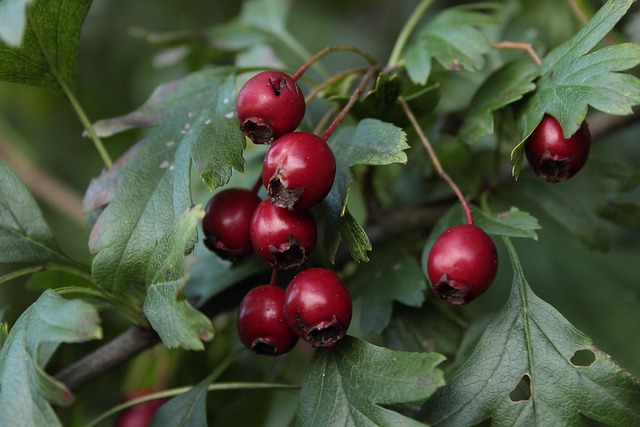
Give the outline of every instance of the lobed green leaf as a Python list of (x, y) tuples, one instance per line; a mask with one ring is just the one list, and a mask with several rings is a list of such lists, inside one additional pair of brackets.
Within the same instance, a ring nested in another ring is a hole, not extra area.
[(373, 345), (352, 337), (347, 337), (331, 349), (316, 349), (304, 379), (300, 393), (300, 402), (296, 415), (296, 426), (328, 426), (332, 425), (349, 426), (416, 426), (424, 425), (408, 417), (383, 406), (400, 403), (417, 401), (429, 396), (444, 383), (441, 371), (435, 367), (445, 358), (437, 353), (412, 353), (395, 351)]
[(8, 0), (0, 3), (0, 12), (0, 80), (47, 88), (62, 95), (61, 81), (71, 87), (75, 80), (75, 65), (81, 28), (92, 0), (81, 0), (70, 2), (62, 0), (35, 0), (25, 14), (25, 8), (28, 1)]
[(520, 426), (582, 425), (585, 418), (609, 425), (634, 425), (640, 423), (640, 383), (620, 367), (607, 355), (595, 347), (589, 338), (579, 331), (551, 306), (537, 297), (527, 283), (515, 251), (508, 238), (503, 238), (509, 251), (514, 272), (514, 281), (508, 302), (489, 325), (472, 354), (454, 374), (444, 387), (440, 389), (423, 405), (422, 414), (424, 421), (440, 425), (473, 425), (490, 420), (494, 424)]
[(206, 401), (208, 387), (212, 380), (213, 373), (204, 378), (203, 380), (186, 392), (175, 397), (162, 405), (154, 414), (149, 425), (151, 427), (178, 426), (183, 427), (207, 426)]
[(545, 113), (550, 114), (560, 122), (566, 137), (573, 135), (585, 119), (589, 106), (609, 114), (624, 115), (632, 114), (632, 106), (640, 104), (640, 79), (629, 74), (619, 73), (640, 64), (640, 44), (626, 43), (606, 47), (589, 53), (614, 27), (625, 14), (635, 0), (609, 0), (593, 17), (587, 25), (566, 42), (552, 50), (544, 59), (541, 66), (541, 75), (537, 82), (537, 89), (519, 114), (519, 124), (521, 141), (512, 151), (511, 156), (514, 176), (518, 177), (524, 156), (524, 142), (540, 122)]
[(66, 300), (51, 290), (46, 290), (37, 301), (24, 311), (6, 337), (6, 324), (3, 329), (6, 339), (0, 350), (0, 412), (4, 420), (12, 426), (27, 426), (38, 425), (57, 426), (61, 425), (50, 404), (66, 406), (74, 402), (74, 397), (66, 386), (46, 373), (44, 367), (60, 343), (82, 342), (103, 337), (95, 307), (79, 300)]

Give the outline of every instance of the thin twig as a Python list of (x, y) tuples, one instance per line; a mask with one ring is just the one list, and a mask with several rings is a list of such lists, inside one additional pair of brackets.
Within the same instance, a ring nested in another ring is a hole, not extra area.
[(504, 41), (491, 44), (491, 47), (497, 49), (505, 49), (522, 50), (529, 54), (529, 55), (536, 63), (539, 67), (542, 63), (542, 62), (530, 43), (518, 42), (507, 41)]

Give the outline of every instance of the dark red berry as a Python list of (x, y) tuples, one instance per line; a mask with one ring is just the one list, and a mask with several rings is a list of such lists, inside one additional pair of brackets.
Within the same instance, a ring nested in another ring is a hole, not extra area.
[(454, 305), (466, 304), (485, 292), (494, 280), (498, 267), (497, 250), (491, 238), (480, 228), (474, 225), (463, 224), (447, 229), (435, 242), (428, 256), (427, 265), (428, 276), (432, 284), (433, 292), (439, 297)]
[(233, 260), (249, 255), (253, 252), (250, 236), (250, 223), (253, 213), (262, 200), (255, 193), (249, 190), (238, 188), (231, 188), (220, 192), (213, 196), (207, 204), (205, 210), (205, 215), (202, 222), (204, 236), (204, 244), (222, 258)]
[(289, 269), (300, 265), (307, 260), (316, 243), (317, 235), (317, 228), (315, 219), (309, 210), (295, 211), (290, 211), (286, 209), (276, 207), (272, 204), (271, 199), (266, 199), (257, 207), (252, 218), (250, 228), (250, 235), (254, 250), (274, 268)]
[(262, 177), (263, 183), (274, 205), (294, 210), (308, 209), (320, 203), (330, 191), (335, 177), (336, 167), (336, 162), (332, 151), (323, 139), (312, 133), (304, 132), (294, 132), (285, 135), (275, 141), (266, 153), (263, 165)]
[(285, 292), (284, 313), (285, 319), (293, 331), (314, 347), (334, 347), (337, 342), (345, 336), (352, 317), (352, 302), (348, 290), (338, 276), (332, 271), (321, 268), (311, 268), (301, 272), (292, 279)]
[(240, 303), (237, 320), (238, 334), (241, 341), (247, 348), (258, 354), (273, 356), (280, 355), (288, 352), (294, 347), (298, 340), (298, 336), (291, 331), (284, 319), (283, 311), (285, 291), (276, 285), (261, 285), (249, 291)]
[[(128, 408), (121, 412), (117, 421), (117, 427), (136, 427), (147, 426), (150, 422), (154, 414), (165, 401), (165, 399), (155, 399)], [(128, 401), (143, 397), (149, 394), (156, 392), (155, 390), (141, 390), (126, 395), (124, 401)]]
[(562, 128), (559, 122), (552, 116), (545, 114), (541, 122), (525, 142), (525, 151), (528, 161), (533, 168), (536, 174), (553, 183), (568, 179), (575, 175), (585, 164), (589, 155), (591, 137), (587, 123), (583, 122), (577, 132), (568, 138), (564, 137)]
[(276, 71), (266, 71), (258, 74), (247, 81), (239, 91), (236, 101), (236, 109), (242, 132), (256, 144), (268, 144), (280, 137), (295, 130), (302, 121), (305, 111), (305, 101), (303, 93), (295, 81), (287, 74)]

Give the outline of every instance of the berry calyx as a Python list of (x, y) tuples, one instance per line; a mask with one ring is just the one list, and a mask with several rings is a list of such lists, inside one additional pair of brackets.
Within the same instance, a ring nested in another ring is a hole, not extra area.
[(276, 71), (266, 71), (258, 74), (247, 81), (238, 93), (236, 101), (236, 110), (242, 132), (256, 144), (269, 144), (278, 138), (296, 129), (303, 119), (306, 107), (303, 93), (294, 79), (290, 76), (284, 73)]
[(433, 291), (437, 296), (454, 305), (460, 305), (468, 303), (486, 291), (493, 281), (497, 272), (498, 262), (496, 246), (486, 232), (474, 225), (468, 224), (461, 224), (447, 229), (434, 243), (429, 254), (427, 262), (427, 270)]
[(250, 237), (255, 252), (269, 263), (273, 268), (288, 269), (298, 266), (307, 260), (315, 246), (317, 238), (317, 227), (314, 217), (309, 210), (292, 211), (274, 206), (270, 199), (266, 199), (257, 207), (251, 220), (250, 229)]
[(284, 319), (283, 311), (285, 290), (275, 285), (261, 285), (248, 292), (240, 303), (237, 319), (238, 336), (245, 347), (260, 355), (277, 356), (288, 352), (294, 347), (298, 340), (298, 336), (291, 331)]
[(587, 123), (583, 122), (578, 130), (570, 138), (565, 138), (560, 123), (552, 116), (545, 114), (541, 122), (525, 142), (525, 153), (528, 161), (537, 175), (543, 177), (549, 182), (556, 183), (562, 180), (567, 180), (576, 174), (585, 164), (589, 155), (591, 137)]
[(352, 313), (352, 302), (348, 290), (338, 276), (332, 271), (322, 268), (312, 268), (303, 271), (296, 275), (285, 290), (284, 317), (291, 330), (314, 347), (334, 347), (338, 341), (344, 337), (350, 324)]
[(235, 260), (253, 253), (253, 248), (250, 237), (250, 222), (254, 212), (261, 200), (255, 193), (247, 189), (231, 188), (219, 192), (210, 199), (205, 208), (205, 213), (202, 223), (205, 246), (224, 259)]
[(276, 140), (266, 153), (263, 164), (262, 177), (263, 183), (275, 206), (286, 208), (293, 210), (309, 209), (322, 201), (330, 191), (335, 177), (336, 169), (336, 162), (332, 151), (323, 139), (312, 133), (306, 132), (292, 132)]

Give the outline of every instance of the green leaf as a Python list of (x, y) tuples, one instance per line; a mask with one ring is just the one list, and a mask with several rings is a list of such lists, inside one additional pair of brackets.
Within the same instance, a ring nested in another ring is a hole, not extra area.
[(347, 337), (334, 348), (316, 350), (304, 379), (300, 393), (300, 402), (296, 416), (296, 426), (418, 426), (423, 424), (382, 406), (415, 401), (426, 398), (444, 383), (441, 371), (435, 367), (445, 358), (437, 353), (417, 353), (399, 352), (372, 345), (352, 337)]
[(474, 210), (474, 222), (488, 234), (512, 237), (517, 237), (530, 238), (534, 240), (538, 240), (536, 230), (542, 229), (537, 219), (527, 212), (520, 211), (518, 208), (512, 207), (509, 211), (491, 215), (481, 210)]
[(188, 270), (190, 265), (190, 257), (184, 255), (192, 252), (197, 227), (204, 215), (203, 207), (199, 206), (185, 212), (177, 222), (174, 228), (163, 238), (154, 252), (148, 264), (147, 281), (150, 283), (143, 307), (144, 314), (153, 328), (158, 334), (166, 347), (171, 348), (181, 347), (187, 349), (200, 350), (204, 348), (202, 341), (208, 341), (212, 339), (214, 334), (211, 322), (204, 314), (193, 307), (183, 296), (183, 289), (186, 283)]
[(340, 153), (336, 157), (336, 176), (333, 187), (325, 200), (328, 207), (326, 226), (326, 246), (330, 259), (334, 261), (340, 240), (345, 241), (349, 246), (349, 250), (357, 261), (367, 261), (366, 251), (371, 250), (369, 241), (362, 228), (348, 212), (346, 207), (347, 203), (349, 188), (353, 180), (350, 167), (360, 164), (373, 165), (385, 165), (395, 163), (406, 163), (407, 157), (405, 151), (408, 147), (406, 133), (401, 129), (391, 124), (374, 119), (363, 119), (355, 126), (344, 126), (338, 129), (330, 139), (330, 145), (334, 153)]
[[(0, 322), (0, 350), (1, 350), (6, 339), (8, 335), (8, 324), (5, 322)], [(3, 308), (4, 309), (0, 309), (0, 319), (4, 318), (4, 313), (5, 309)]]
[(63, 85), (73, 86), (75, 78), (75, 66), (81, 27), (91, 4), (91, 0), (80, 0), (72, 2), (61, 0), (38, 0), (27, 9), (26, 22), (23, 10), (26, 3), (14, 0), (4, 0), (0, 6), (7, 14), (0, 14), (0, 37), (6, 41), (6, 45), (0, 41), (0, 80), (42, 87), (61, 93)]
[(0, 199), (0, 263), (23, 263), (36, 264), (54, 261), (68, 263), (68, 259), (57, 245), (51, 231), (46, 223), (38, 206), (26, 187), (17, 176), (4, 162), (0, 161), (0, 187), (2, 195)]
[(26, 24), (26, 8), (34, 0), (5, 0), (0, 5), (0, 42), (4, 42), (11, 47), (17, 47), (21, 44)]
[(640, 383), (620, 367), (607, 355), (595, 347), (591, 340), (567, 321), (561, 314), (534, 294), (527, 283), (515, 251), (509, 239), (503, 238), (510, 254), (515, 276), (510, 299), (487, 328), (479, 343), (471, 355), (446, 384), (427, 401), (422, 410), (425, 421), (440, 425), (474, 425), (490, 419), (492, 424), (518, 426), (583, 425), (584, 417), (608, 425), (640, 425)]
[(33, 426), (38, 425), (57, 426), (61, 425), (49, 403), (65, 407), (74, 402), (74, 397), (65, 385), (47, 374), (44, 367), (60, 343), (75, 343), (101, 338), (102, 334), (96, 310), (90, 305), (79, 300), (66, 300), (50, 290), (46, 290), (37, 301), (24, 311), (9, 333), (0, 351), (0, 412), (5, 421), (10, 421), (11, 426)]
[(175, 426), (186, 427), (194, 427), (207, 426), (206, 401), (208, 387), (215, 373), (214, 371), (199, 383), (186, 392), (175, 397), (162, 405), (155, 413), (149, 425), (151, 427)]
[(566, 137), (573, 135), (579, 128), (587, 113), (589, 105), (608, 114), (623, 115), (633, 114), (632, 106), (640, 104), (640, 79), (632, 75), (619, 72), (636, 67), (640, 62), (640, 45), (631, 43), (614, 45), (590, 52), (614, 27), (625, 14), (635, 0), (609, 0), (593, 17), (587, 25), (566, 42), (552, 50), (543, 60), (541, 68), (541, 76), (537, 83), (537, 89), (519, 114), (520, 119), (518, 124), (522, 141), (512, 150), (513, 176), (518, 177), (523, 159), (524, 142), (537, 126), (545, 113), (552, 115), (560, 122)]
[(491, 50), (490, 41), (482, 29), (494, 25), (498, 22), (496, 17), (490, 13), (497, 10), (499, 5), (492, 3), (482, 3), (474, 5), (467, 5), (447, 8), (441, 12), (431, 21), (426, 23), (418, 33), (414, 42), (407, 48), (404, 59), (407, 72), (410, 78), (415, 84), (425, 85), (431, 70), (431, 62), (434, 57), (445, 69), (476, 71), (482, 68), (485, 64), (484, 55)]
[(353, 300), (361, 298), (363, 305), (368, 308), (361, 312), (360, 326), (365, 333), (372, 332), (381, 333), (389, 323), (393, 309), (394, 300), (412, 307), (420, 307), (424, 300), (424, 292), (426, 288), (426, 282), (418, 262), (401, 248), (395, 248), (374, 252), (370, 262), (359, 267), (357, 273), (349, 282), (349, 287)]
[[(235, 103), (234, 98), (227, 98), (232, 70), (227, 68), (216, 68), (195, 73), (158, 88), (147, 102), (139, 109), (122, 117), (98, 122), (95, 126), (100, 135), (107, 136), (127, 129), (154, 126), (145, 138), (130, 149), (109, 169), (91, 183), (84, 200), (85, 212), (99, 214), (90, 234), (89, 246), (93, 255), (93, 274), (97, 283), (106, 290), (117, 293), (123, 292), (131, 285), (144, 285), (148, 261), (157, 243), (172, 227), (176, 219), (191, 205), (190, 188), (190, 173), (191, 157), (205, 179), (217, 186), (225, 184), (230, 177), (232, 168), (242, 169), (242, 153), (245, 143), (244, 138), (235, 138), (230, 133), (230, 113)], [(208, 150), (202, 146), (205, 137), (213, 135), (220, 139), (210, 140)], [(219, 105), (228, 105), (227, 114), (222, 112)], [(240, 130), (236, 128), (237, 135), (241, 136)]]
[(539, 69), (531, 59), (510, 62), (497, 70), (485, 81), (474, 96), (461, 127), (459, 135), (465, 142), (472, 143), (486, 135), (494, 133), (494, 125), (493, 112), (521, 99), (523, 95), (534, 90), (536, 85), (531, 81), (538, 76)]

